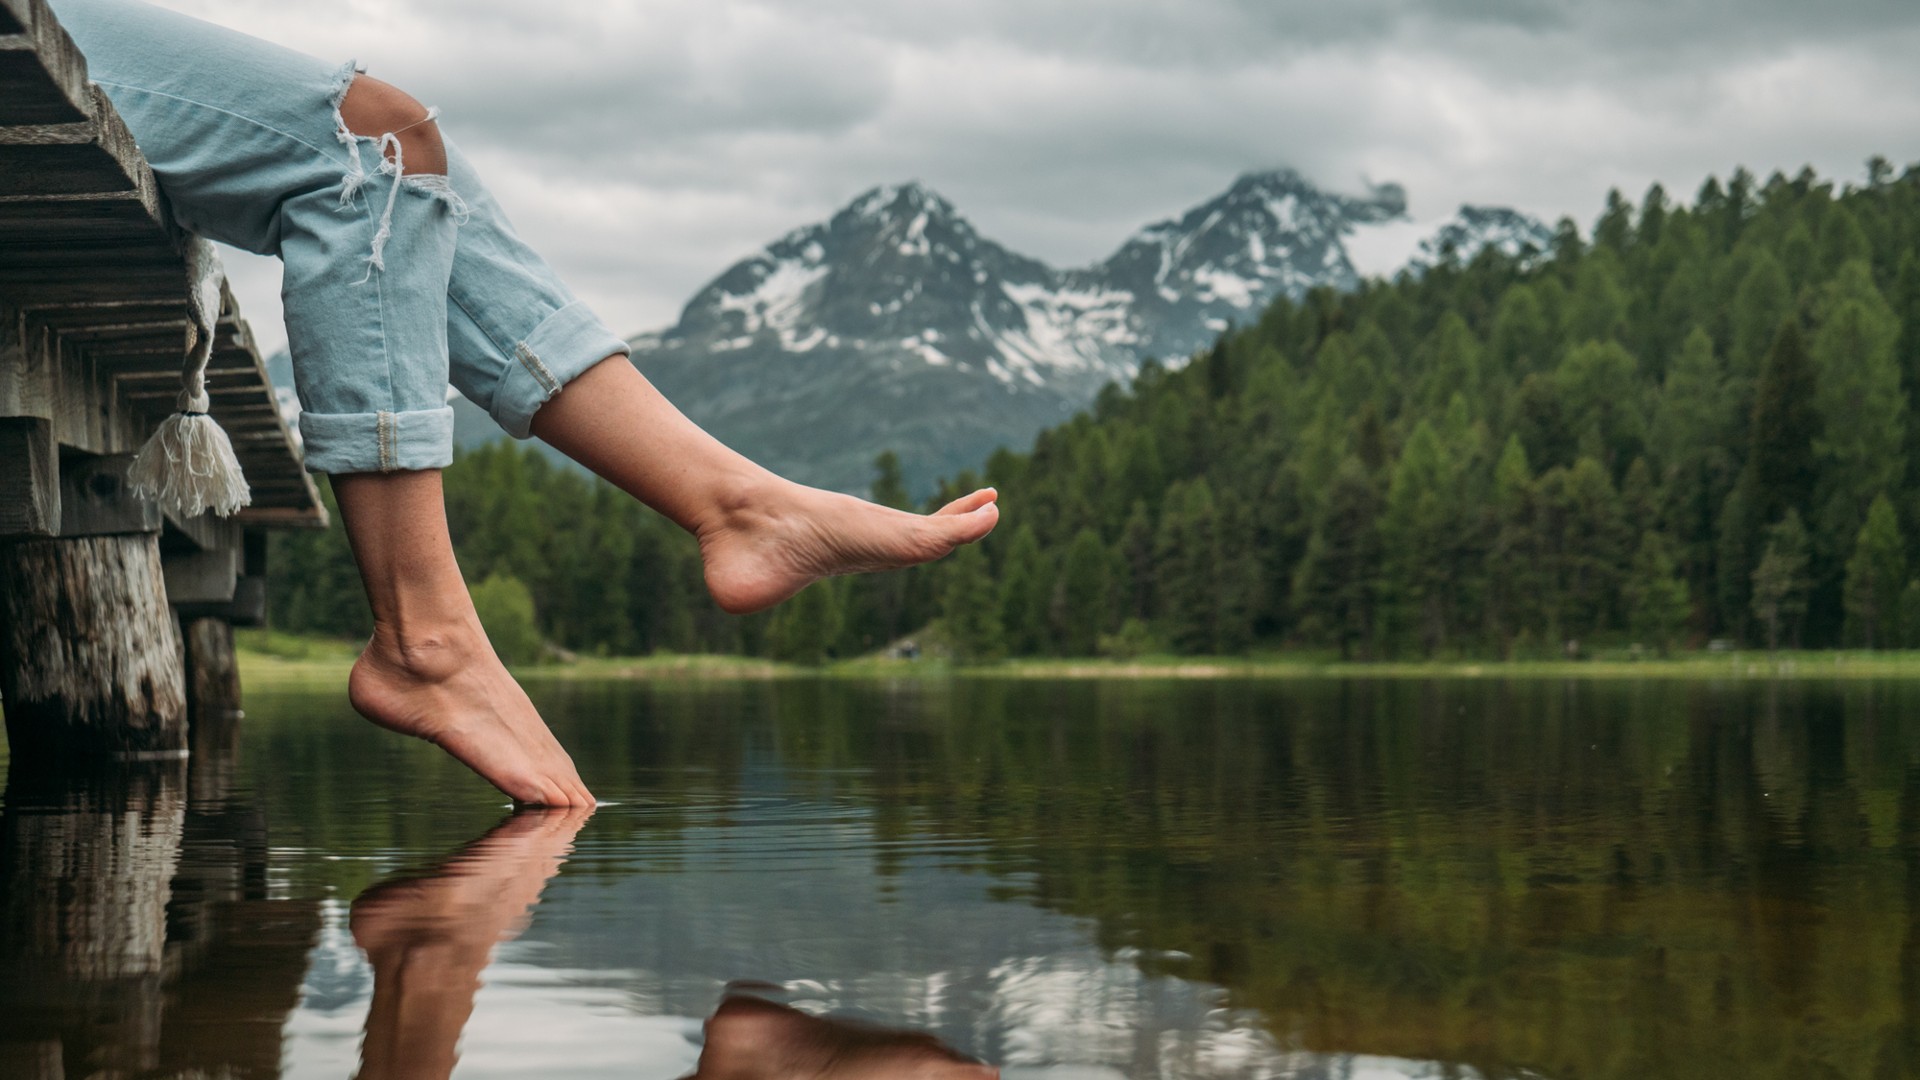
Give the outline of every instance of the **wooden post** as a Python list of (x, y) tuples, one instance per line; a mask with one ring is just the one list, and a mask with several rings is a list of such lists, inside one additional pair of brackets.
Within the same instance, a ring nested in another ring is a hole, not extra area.
[(224, 618), (209, 616), (182, 620), (187, 678), (186, 691), (191, 721), (196, 725), (216, 719), (223, 719), (239, 710), (241, 689), (235, 652), (233, 627)]
[(232, 789), (239, 744), (241, 687), (234, 647), (233, 626), (218, 616), (182, 617), (192, 767), (189, 772), (190, 796), (197, 803), (213, 803), (226, 798)]
[(126, 757), (184, 753), (187, 747), (187, 714), (180, 634), (164, 590), (160, 556), (154, 534), (139, 534), (19, 541), (0, 546), (0, 690), (12, 755), (102, 755)]

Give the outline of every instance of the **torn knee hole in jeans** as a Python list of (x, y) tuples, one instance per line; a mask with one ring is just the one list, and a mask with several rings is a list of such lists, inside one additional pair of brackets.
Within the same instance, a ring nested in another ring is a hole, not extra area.
[[(393, 218), (400, 191), (404, 188), (446, 204), (456, 226), (465, 222), (471, 211), (452, 187), (444, 171), (407, 173), (401, 132), (424, 128), (431, 140), (426, 146), (440, 146), (437, 124), (438, 107), (425, 107), (393, 88), (379, 84), (390, 100), (403, 102), (414, 111), (425, 111), (411, 120), (394, 114), (391, 126), (383, 122), (372, 126), (383, 128), (378, 134), (355, 130), (344, 116), (348, 96), (363, 68), (356, 62), (349, 62), (340, 69), (331, 101), (338, 140), (348, 149), (348, 171), (343, 175), (339, 209), (349, 209), (371, 176), (361, 159), (361, 142), (374, 144), (378, 160), (377, 173), (393, 178), (367, 257), (368, 269), (365, 282), (376, 269), (385, 272), (384, 248), (391, 235)], [(438, 155), (444, 169), (444, 147)]]

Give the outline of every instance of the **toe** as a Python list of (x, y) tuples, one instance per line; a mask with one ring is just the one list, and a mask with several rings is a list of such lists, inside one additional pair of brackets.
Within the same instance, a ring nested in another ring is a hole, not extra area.
[(973, 543), (983, 538), (993, 530), (998, 523), (999, 513), (997, 505), (989, 502), (970, 512), (948, 516), (942, 522), (944, 537), (951, 547)]
[(980, 489), (952, 501), (936, 511), (936, 515), (958, 515), (972, 512), (997, 500), (997, 490), (991, 487)]

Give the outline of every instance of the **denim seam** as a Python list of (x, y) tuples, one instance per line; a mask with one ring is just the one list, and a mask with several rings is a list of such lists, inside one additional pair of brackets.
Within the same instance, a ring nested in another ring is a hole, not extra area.
[(93, 80), (97, 85), (135, 92), (179, 101), (231, 117), (257, 128), (280, 136), (308, 148), (329, 161), (344, 164), (343, 160), (326, 150), (299, 136), (255, 119), (214, 105), (178, 95), (142, 87), (108, 81)]
[(394, 451), (392, 447), (392, 440), (394, 417), (391, 412), (382, 410), (376, 413), (376, 435), (381, 472), (392, 471), (394, 467)]
[(515, 345), (515, 355), (522, 365), (542, 386), (550, 397), (560, 389), (558, 381), (540, 359), (523, 341)]

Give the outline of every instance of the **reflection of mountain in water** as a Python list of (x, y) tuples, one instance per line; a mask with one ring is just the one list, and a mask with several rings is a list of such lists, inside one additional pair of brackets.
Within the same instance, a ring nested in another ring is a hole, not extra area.
[[(764, 759), (737, 777), (741, 795), (657, 829), (644, 805), (608, 807), (581, 841), (570, 871), (549, 886), (529, 932), (500, 950), (468, 1032), (465, 1074), (482, 1075), (564, 1030), (572, 1047), (541, 1067), (545, 1075), (592, 1076), (620, 1067), (659, 1071), (690, 1066), (698, 1019), (711, 1011), (728, 982), (743, 978), (783, 984), (793, 1005), (927, 1031), (1022, 1076), (1210, 1079), (1438, 1076), (1438, 1066), (1395, 1059), (1289, 1052), (1277, 1045), (1258, 1015), (1232, 1008), (1220, 987), (1144, 972), (1139, 949), (1102, 950), (1098, 923), (1035, 908), (1017, 898), (1032, 882), (966, 871), (989, 854), (984, 843), (922, 839), (895, 844), (886, 868), (876, 867), (874, 812), (855, 803), (788, 797), (788, 778)], [(339, 973), (365, 970), (350, 937), (329, 927), (313, 955), (302, 1011), (327, 1012), (339, 989), (365, 983)], [(339, 1019), (297, 1016), (291, 1021), (298, 1077), (339, 1052)], [(586, 1045), (608, 1038), (628, 1049), (617, 1061)]]

